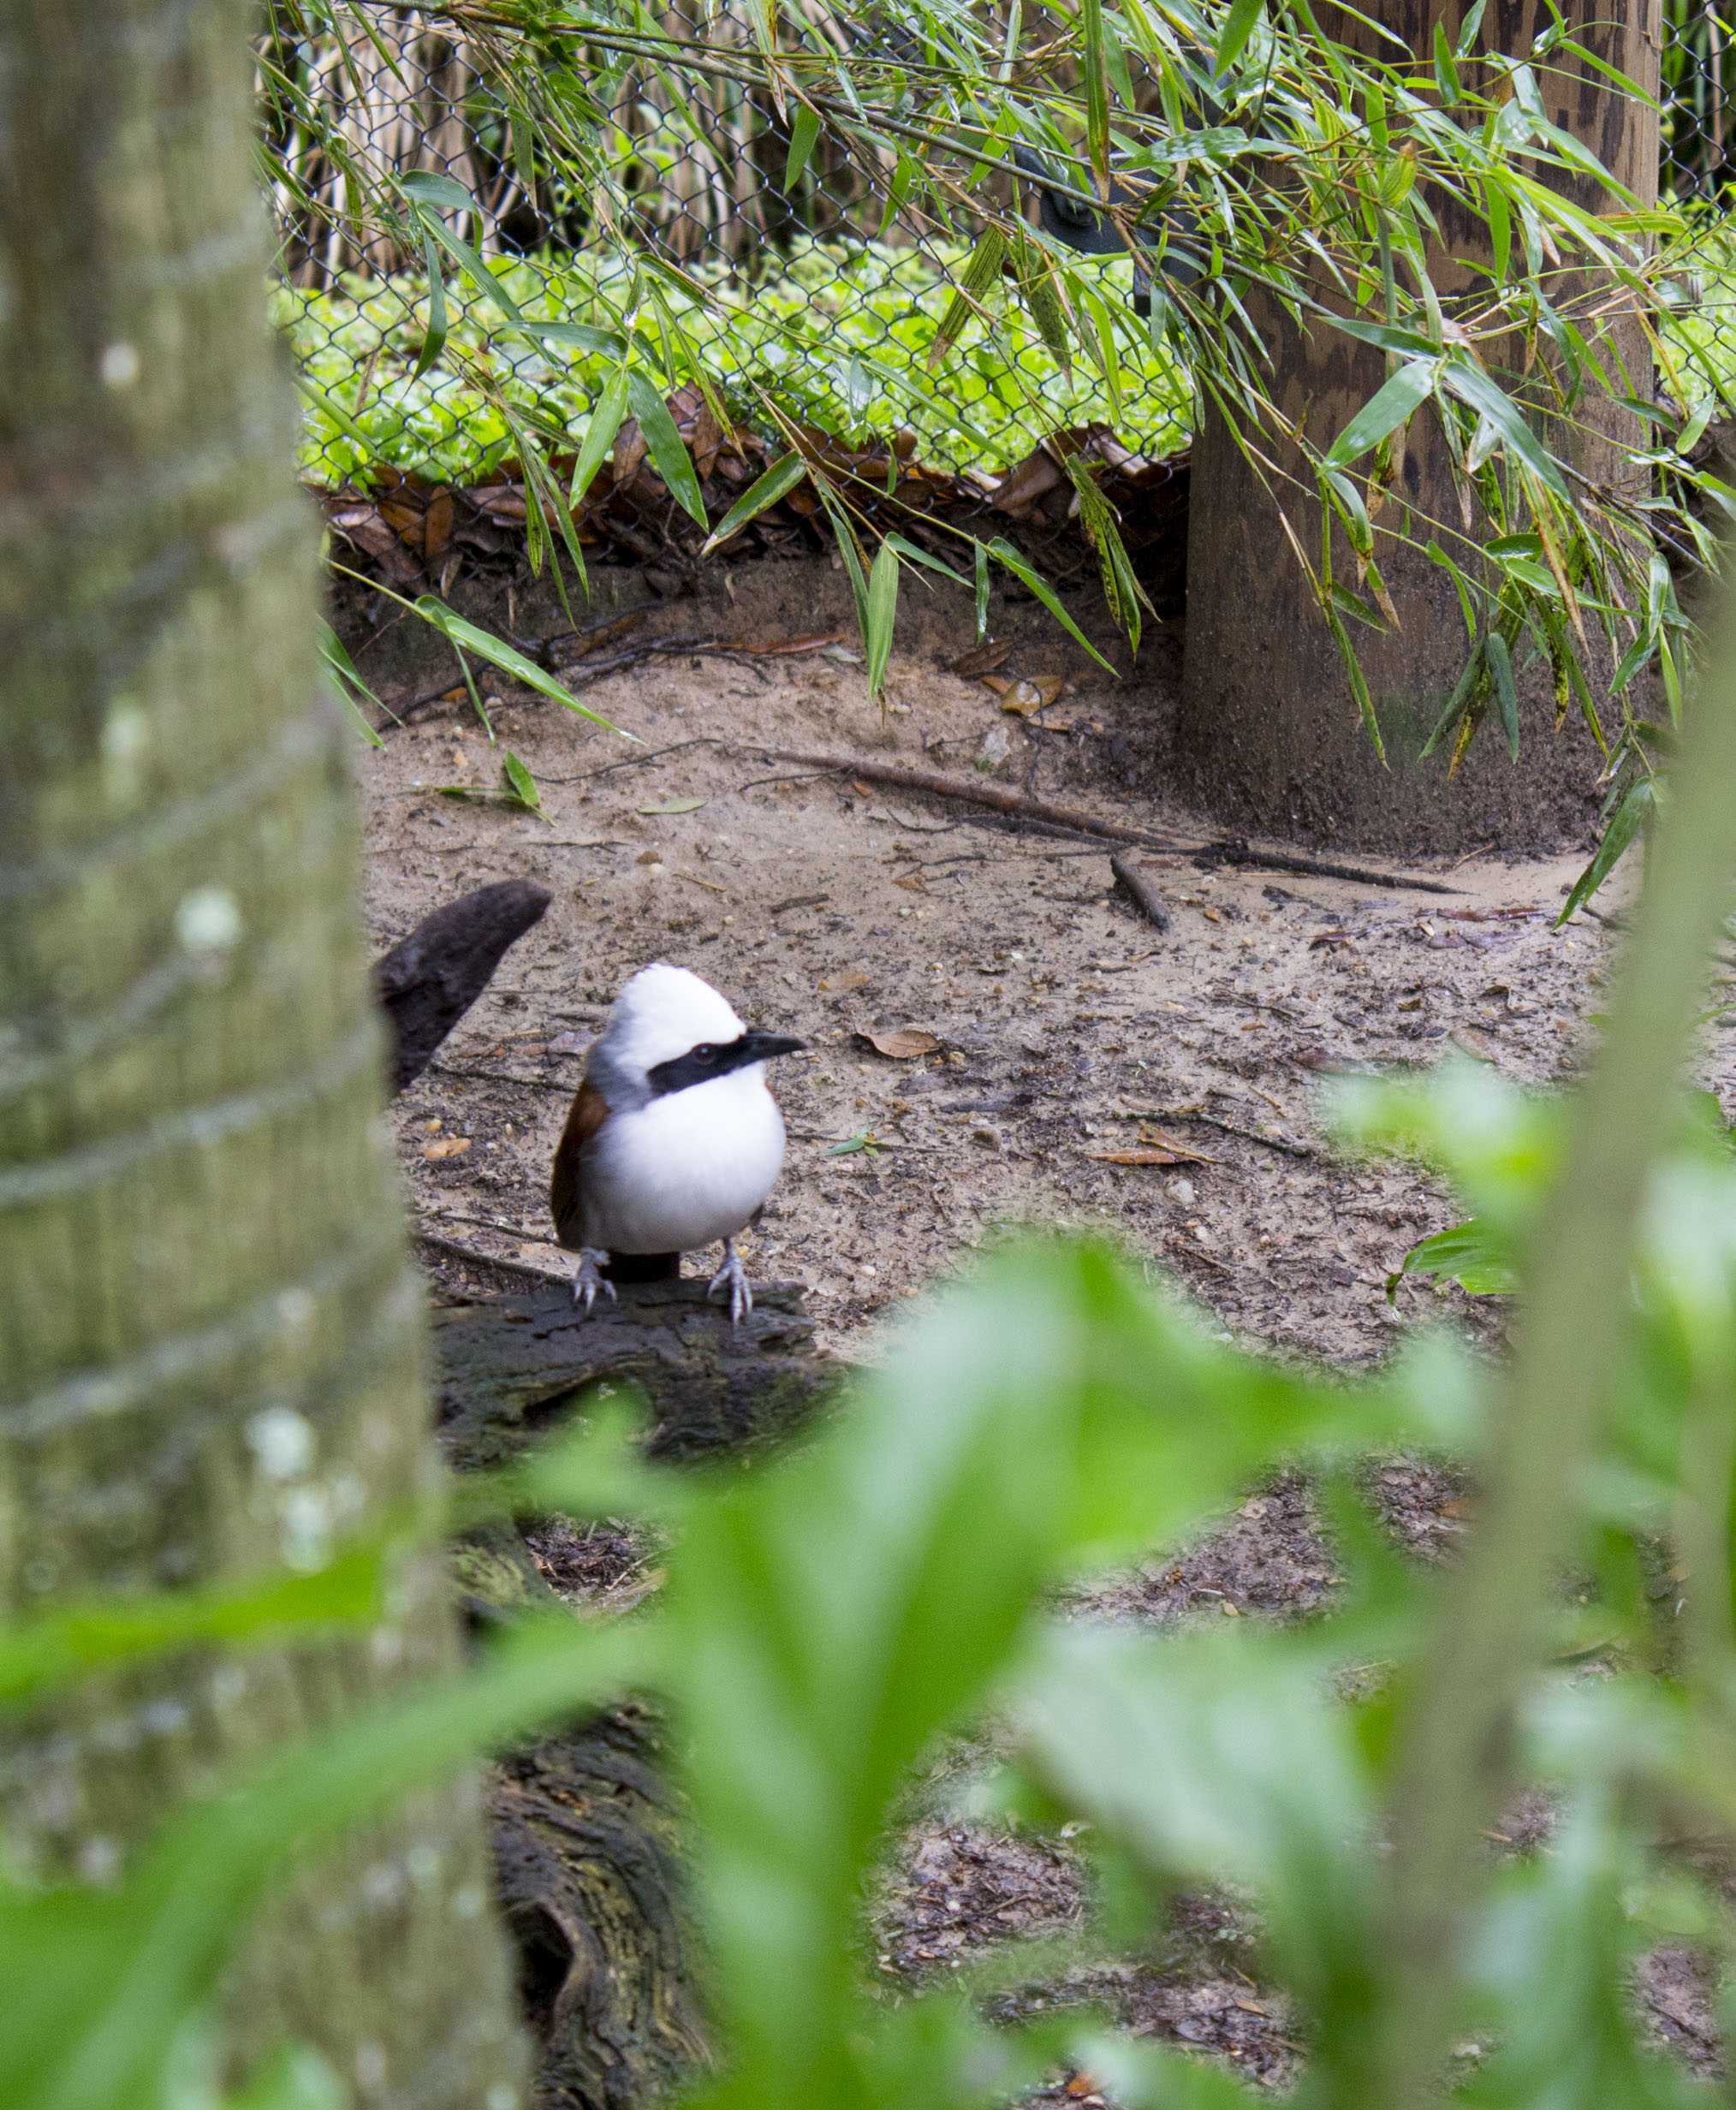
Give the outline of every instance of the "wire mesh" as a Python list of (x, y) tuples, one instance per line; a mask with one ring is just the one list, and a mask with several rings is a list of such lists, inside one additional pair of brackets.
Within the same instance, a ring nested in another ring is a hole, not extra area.
[[(628, 245), (597, 235), (593, 205), (541, 167), (527, 177), (507, 111), (481, 58), (449, 27), (394, 5), (367, 9), (366, 23), (314, 39), (275, 33), (261, 44), (259, 83), (281, 247), (276, 310), (294, 351), (306, 401), (301, 468), (310, 483), (340, 491), (383, 467), (465, 488), (485, 484), (518, 451), (511, 423), (485, 385), (577, 449), (610, 368), (603, 357), (494, 334), (483, 293), (449, 269), (432, 293), (428, 259), (356, 209), (385, 180), (418, 175), (450, 179), (472, 203), (452, 219), (523, 312), (541, 319), (608, 325), (633, 270)], [(886, 205), (890, 169), (860, 165), (823, 140), (798, 181), (785, 187), (790, 138), (776, 112), (739, 89), (713, 105), (715, 134), (680, 126), (644, 81), (617, 104), (607, 146), (639, 240), (677, 269), (693, 296), (680, 318), (727, 401), (751, 420), (770, 395), (786, 415), (853, 447), (889, 443), (933, 468), (995, 475), (1026, 460), (1043, 432), (1061, 425), (1111, 431), (1134, 458), (1162, 459), (1186, 443), (1187, 378), (1130, 312), (1130, 264), (1098, 259), (1120, 370), (1109, 384), (1095, 361), (1063, 371), (1016, 299), (1006, 299), (992, 330), (972, 325), (930, 374), (925, 360), (964, 252)], [(1696, 0), (1665, 0), (1661, 186), (1703, 223), (1696, 251), (1725, 283), (1723, 224), (1736, 173), (1732, 30), (1722, 9)], [(1715, 302), (1697, 315), (1690, 336), (1736, 355), (1736, 309)], [(440, 354), (424, 363), (437, 298), (447, 312)], [(707, 35), (749, 34), (726, 9), (711, 14)]]
[[(526, 182), (500, 98), (462, 39), (409, 11), (392, 8), (347, 39), (276, 39), (262, 47), (260, 86), (281, 248), (276, 312), (294, 348), (308, 403), (301, 466), (309, 482), (338, 490), (379, 465), (464, 486), (483, 483), (514, 451), (511, 431), (476, 382), (479, 360), (506, 397), (563, 428), (575, 449), (609, 370), (605, 360), (490, 335), (486, 301), (449, 270), (440, 292), (449, 330), (442, 355), (416, 371), (432, 320), (427, 261), (403, 242), (358, 222), (354, 199), (403, 175), (450, 177), (475, 203), (452, 224), (490, 262), (511, 300), (536, 318), (607, 325), (633, 269), (627, 244), (597, 237), (590, 200), (568, 196), (547, 174)], [(1079, 360), (1065, 371), (1015, 298), (1002, 301), (993, 330), (972, 324), (929, 372), (924, 355), (947, 307), (964, 250), (886, 205), (890, 169), (863, 166), (823, 140), (798, 181), (785, 189), (789, 139), (776, 112), (739, 94), (710, 138), (675, 124), (648, 92), (618, 107), (608, 146), (640, 241), (678, 269), (693, 296), (680, 319), (731, 407), (752, 418), (769, 395), (787, 416), (855, 447), (892, 443), (934, 468), (995, 473), (1014, 466), (1056, 425), (1111, 430), (1135, 455), (1159, 459), (1186, 443), (1186, 378), (1130, 310), (1131, 264), (1097, 262), (1117, 348), (1114, 383)]]

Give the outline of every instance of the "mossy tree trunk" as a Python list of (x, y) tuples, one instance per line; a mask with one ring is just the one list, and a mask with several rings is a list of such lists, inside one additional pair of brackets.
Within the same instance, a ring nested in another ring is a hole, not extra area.
[[(319, 1560), (323, 1548), (433, 1489), (421, 1310), (381, 1123), (382, 1039), (362, 954), (348, 734), (322, 696), (313, 647), (315, 526), (292, 479), (292, 395), (264, 317), (265, 249), (251, 146), (247, 0), (15, 0), (0, 16), (0, 1592), (14, 1614), (74, 1597), (231, 1578)], [(229, 2040), (236, 2063), (287, 2033), (319, 2046), (370, 2110), (512, 2110), (524, 2071), (473, 1785), (433, 1792), (308, 1875), (272, 1908), (236, 1970)], [(438, 1563), (406, 1577), (390, 1621), (364, 1639), (113, 1679), (9, 1733), (0, 1759), (0, 1807), (12, 1843), (39, 1868), (101, 1876), (182, 1796), (407, 1679), (454, 1663), (457, 1633)]]
[[(1358, 844), (1391, 852), (1542, 846), (1580, 835), (1595, 811), (1598, 754), (1576, 715), (1557, 737), (1548, 669), (1523, 699), (1520, 760), (1485, 726), (1450, 784), (1443, 754), (1419, 764), (1416, 755), (1458, 681), (1468, 647), (1453, 582), (1422, 553), (1383, 541), (1379, 557), (1401, 622), (1396, 633), (1356, 627), (1354, 640), (1381, 721), (1390, 765), (1383, 769), (1362, 727), (1341, 658), (1285, 536), (1275, 506), (1220, 418), (1209, 413), (1196, 442), (1192, 470), (1186, 638), (1177, 758), (1192, 791), (1214, 811), (1259, 829)], [(1326, 447), (1384, 379), (1381, 354), (1329, 327), (1297, 330), (1269, 300), (1249, 302), (1275, 361), (1273, 401), (1319, 446)], [(1646, 200), (1656, 197), (1658, 114), (1580, 62), (1558, 54), (1537, 76), (1552, 121), (1589, 144), (1618, 180)], [(1587, 0), (1565, 0), (1563, 10), (1578, 41), (1653, 92), (1658, 85), (1660, 0), (1611, 8)], [(1446, 449), (1431, 409), (1410, 425), (1399, 496), (1422, 515), (1458, 526), (1460, 514)], [(1575, 441), (1576, 467), (1600, 484), (1620, 480), (1638, 422), (1610, 405), (1591, 405)], [(1426, 63), (1437, 24), (1455, 39), (1471, 0), (1391, 0), (1370, 12)], [(1524, 54), (1553, 15), (1544, 0), (1492, 0), (1481, 28), (1482, 48)], [(1649, 386), (1650, 355), (1638, 325), (1619, 319), (1607, 331), (1638, 394)], [(1303, 548), (1318, 548), (1318, 506), (1291, 489), (1284, 503)], [(1372, 56), (1391, 56), (1391, 46), (1347, 13), (1331, 24), (1333, 33)], [(1454, 253), (1465, 255), (1475, 229), (1454, 226), (1448, 202), (1436, 199)], [(1577, 179), (1562, 186), (1590, 210), (1604, 204), (1596, 182)], [(1452, 288), (1451, 259), (1442, 257), (1436, 282)], [(1299, 457), (1277, 448), (1281, 465), (1294, 469)]]

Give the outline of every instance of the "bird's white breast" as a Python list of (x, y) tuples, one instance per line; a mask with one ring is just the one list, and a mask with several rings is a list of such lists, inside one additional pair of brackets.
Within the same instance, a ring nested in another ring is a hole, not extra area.
[(651, 1100), (639, 1108), (611, 1114), (586, 1150), (582, 1207), (585, 1243), (605, 1250), (631, 1253), (687, 1251), (733, 1236), (745, 1227), (770, 1191), (781, 1169), (785, 1147), (785, 1125), (758, 1064)]

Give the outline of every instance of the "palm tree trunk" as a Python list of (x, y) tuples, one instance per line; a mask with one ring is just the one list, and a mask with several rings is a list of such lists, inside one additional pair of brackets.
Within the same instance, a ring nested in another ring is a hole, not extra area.
[[(14, 0), (0, 18), (0, 1602), (17, 1614), (71, 1597), (226, 1579), (318, 1562), (327, 1548), (431, 1493), (421, 1306), (380, 1123), (381, 1049), (356, 903), (357, 844), (345, 732), (323, 696), (313, 649), (315, 525), (294, 484), (291, 395), (264, 315), (265, 241), (251, 149), (247, 0)], [(229, 2038), (237, 2061), (287, 2034), (319, 2046), (369, 2110), (513, 2110), (523, 2070), (473, 1786), (431, 1793), (276, 1904), (237, 1967)], [(176, 1800), (404, 1680), (451, 1664), (456, 1631), (437, 1563), (407, 1573), (389, 1621), (363, 1639), (110, 1678), (15, 1732), (0, 1755), (0, 1811), (15, 1848), (43, 1870), (104, 1875)]]

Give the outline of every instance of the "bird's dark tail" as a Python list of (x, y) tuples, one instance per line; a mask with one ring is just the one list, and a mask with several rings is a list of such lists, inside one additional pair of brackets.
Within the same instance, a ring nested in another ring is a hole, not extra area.
[(605, 1279), (618, 1284), (635, 1284), (678, 1280), (681, 1273), (681, 1253), (648, 1254), (610, 1252), (607, 1264), (601, 1270)]

